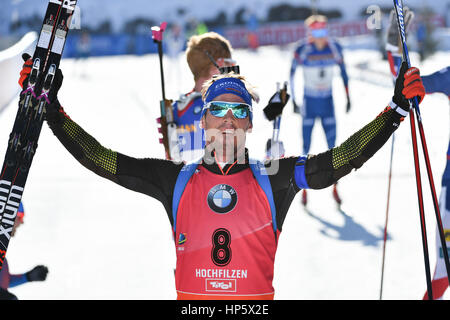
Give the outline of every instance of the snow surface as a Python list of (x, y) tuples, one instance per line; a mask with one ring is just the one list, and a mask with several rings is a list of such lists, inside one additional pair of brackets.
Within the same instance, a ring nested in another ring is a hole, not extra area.
[[(130, 191), (97, 176), (80, 165), (64, 148), (44, 123), (38, 148), (27, 183), (23, 199), (26, 212), (25, 222), (10, 243), (7, 256), (12, 273), (26, 272), (38, 263), (48, 265), (49, 273), (46, 281), (25, 284), (10, 290), (21, 299), (175, 299), (174, 271), (175, 253), (169, 221), (162, 205), (152, 198)], [(300, 204), (300, 196), (295, 197), (283, 226), (276, 258), (274, 285), (277, 299), (379, 299), (384, 227), (391, 140), (359, 170), (339, 181), (339, 189), (345, 205), (338, 211), (331, 196), (331, 189), (308, 191), (310, 207), (306, 211)], [(157, 55), (90, 58), (85, 61), (63, 60), (61, 66), (65, 77), (59, 98), (69, 116), (105, 146), (133, 157), (164, 157), (163, 147), (158, 143), (157, 132), (158, 103), (161, 98), (159, 67)], [(407, 119), (395, 134), (391, 203), (389, 214), (389, 239), (387, 243), (383, 299), (421, 299), (426, 287), (409, 120)], [(388, 73), (388, 65), (375, 50), (344, 51), (350, 77), (351, 113), (345, 114), (345, 95), (340, 77), (335, 77), (334, 86), (338, 144), (379, 114), (390, 100), (393, 90), (388, 75), (378, 85), (365, 81), (354, 65), (369, 60), (369, 67)], [(256, 107), (253, 133), (249, 134), (247, 144), (253, 157), (263, 158), (266, 140), (272, 135), (272, 125), (264, 117), (262, 109), (276, 87), (276, 82), (288, 80), (292, 46), (283, 48), (265, 47), (255, 52), (236, 50), (234, 55), (241, 67), (241, 71), (259, 90), (262, 102)], [(426, 96), (421, 108), (428, 146), (438, 194), (446, 159), (445, 154), (449, 138), (449, 98), (439, 94)], [(165, 59), (167, 96), (175, 97), (192, 89), (193, 80), (182, 55), (177, 63)], [(301, 151), (301, 120), (289, 103), (283, 116), (280, 137), (283, 141), (288, 155), (298, 155)], [(431, 267), (435, 262), (435, 219), (423, 161), (421, 156)], [(411, 57), (413, 64), (420, 67), (423, 74), (429, 74), (447, 65), (450, 57), (450, 52), (439, 52), (421, 64), (414, 53)], [(7, 140), (16, 113), (17, 99), (0, 116), (0, 154), (4, 154)], [(313, 132), (312, 154), (327, 150), (323, 129), (317, 122)], [(302, 80), (298, 71), (297, 84), (301, 87)]]

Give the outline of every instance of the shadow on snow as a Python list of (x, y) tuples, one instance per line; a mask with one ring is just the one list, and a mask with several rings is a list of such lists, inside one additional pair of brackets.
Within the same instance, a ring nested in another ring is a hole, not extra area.
[[(364, 246), (370, 246), (377, 247), (379, 242), (383, 245), (384, 235), (384, 227), (379, 227), (381, 233), (378, 235), (373, 234), (366, 229), (360, 224), (355, 221), (352, 217), (347, 214), (338, 206), (337, 212), (343, 216), (345, 222), (341, 225), (331, 223), (316, 215), (311, 211), (307, 208), (304, 208), (308, 215), (322, 224), (323, 228), (320, 230), (321, 234), (336, 240), (349, 241), (362, 241)], [(391, 237), (388, 232), (387, 240), (391, 240)]]

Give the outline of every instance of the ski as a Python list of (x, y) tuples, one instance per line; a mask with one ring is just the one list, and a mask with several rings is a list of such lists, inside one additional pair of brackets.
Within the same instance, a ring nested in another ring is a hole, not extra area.
[(26, 86), (20, 94), (19, 107), (9, 139), (3, 165), (0, 174), (0, 269), (1, 271), (15, 220), (33, 158), (36, 151), (46, 108), (49, 103), (48, 94), (52, 85), (57, 68), (58, 69), (70, 24), (71, 18), (75, 8), (77, 0), (49, 0), (41, 31), (32, 60), (32, 69)]
[(276, 93), (270, 100), (267, 106), (263, 110), (266, 117), (269, 121), (273, 121), (273, 127), (272, 138), (267, 140), (266, 145), (265, 151), (267, 160), (272, 159), (275, 153), (276, 157), (280, 158), (284, 157), (285, 150), (284, 149), (283, 142), (279, 139), (280, 127), (282, 112), (290, 97), (287, 93), (287, 82), (285, 81), (283, 86), (281, 89), (278, 81)]

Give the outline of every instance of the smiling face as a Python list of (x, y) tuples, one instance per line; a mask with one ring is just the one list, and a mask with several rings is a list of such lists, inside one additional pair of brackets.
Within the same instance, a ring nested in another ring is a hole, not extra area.
[[(212, 115), (208, 110), (202, 118), (201, 121), (202, 126), (205, 131), (206, 143), (210, 150), (215, 150), (225, 156), (235, 156), (245, 150), (246, 132), (251, 132), (252, 124), (248, 116), (243, 119), (239, 119), (234, 116), (231, 110), (228, 110), (224, 117), (217, 117)], [(227, 93), (215, 97), (213, 101), (236, 102), (245, 102), (242, 98), (233, 94)]]

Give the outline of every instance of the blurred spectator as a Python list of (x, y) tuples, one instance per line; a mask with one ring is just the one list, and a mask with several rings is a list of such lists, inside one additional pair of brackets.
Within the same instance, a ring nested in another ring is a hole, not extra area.
[(437, 42), (433, 36), (435, 29), (435, 20), (436, 14), (429, 8), (426, 7), (418, 13), (417, 23), (416, 36), (418, 48), (417, 49), (419, 53), (421, 61), (423, 61), (433, 54), (434, 54), (437, 48)]
[(197, 35), (200, 35), (208, 32), (208, 28), (205, 23), (201, 22), (199, 23), (198, 23), (196, 27), (196, 31)]
[(450, 28), (450, 1), (447, 1), (445, 15), (446, 27), (449, 28)]
[(180, 24), (174, 22), (167, 31), (166, 41), (167, 49), (168, 56), (170, 60), (170, 80), (172, 83), (176, 83), (176, 89), (178, 93), (182, 89), (180, 88), (181, 84), (180, 70), (181, 54), (183, 50), (186, 43), (186, 39), (184, 29)]
[(175, 23), (170, 25), (170, 27), (167, 31), (166, 44), (167, 42), (167, 51), (170, 58), (174, 58), (178, 57), (181, 52), (182, 52), (186, 42), (185, 33), (182, 26), (179, 24)]
[(76, 61), (82, 63), (78, 63), (78, 68), (75, 69), (81, 74), (82, 78), (86, 76), (85, 68), (86, 68), (85, 60), (91, 55), (91, 41), (89, 33), (85, 32), (82, 32), (76, 45)]
[(421, 60), (424, 60), (425, 54), (425, 43), (427, 36), (427, 27), (423, 20), (418, 23), (416, 34), (418, 47), (418, 50)]
[(257, 30), (259, 26), (258, 18), (255, 13), (252, 9), (247, 9), (245, 19), (246, 20), (247, 34), (248, 45), (250, 49), (255, 50), (259, 47), (259, 41), (257, 33)]
[(77, 54), (78, 58), (86, 58), (90, 56), (91, 44), (90, 37), (89, 33), (85, 32), (82, 32), (76, 47), (77, 49)]

